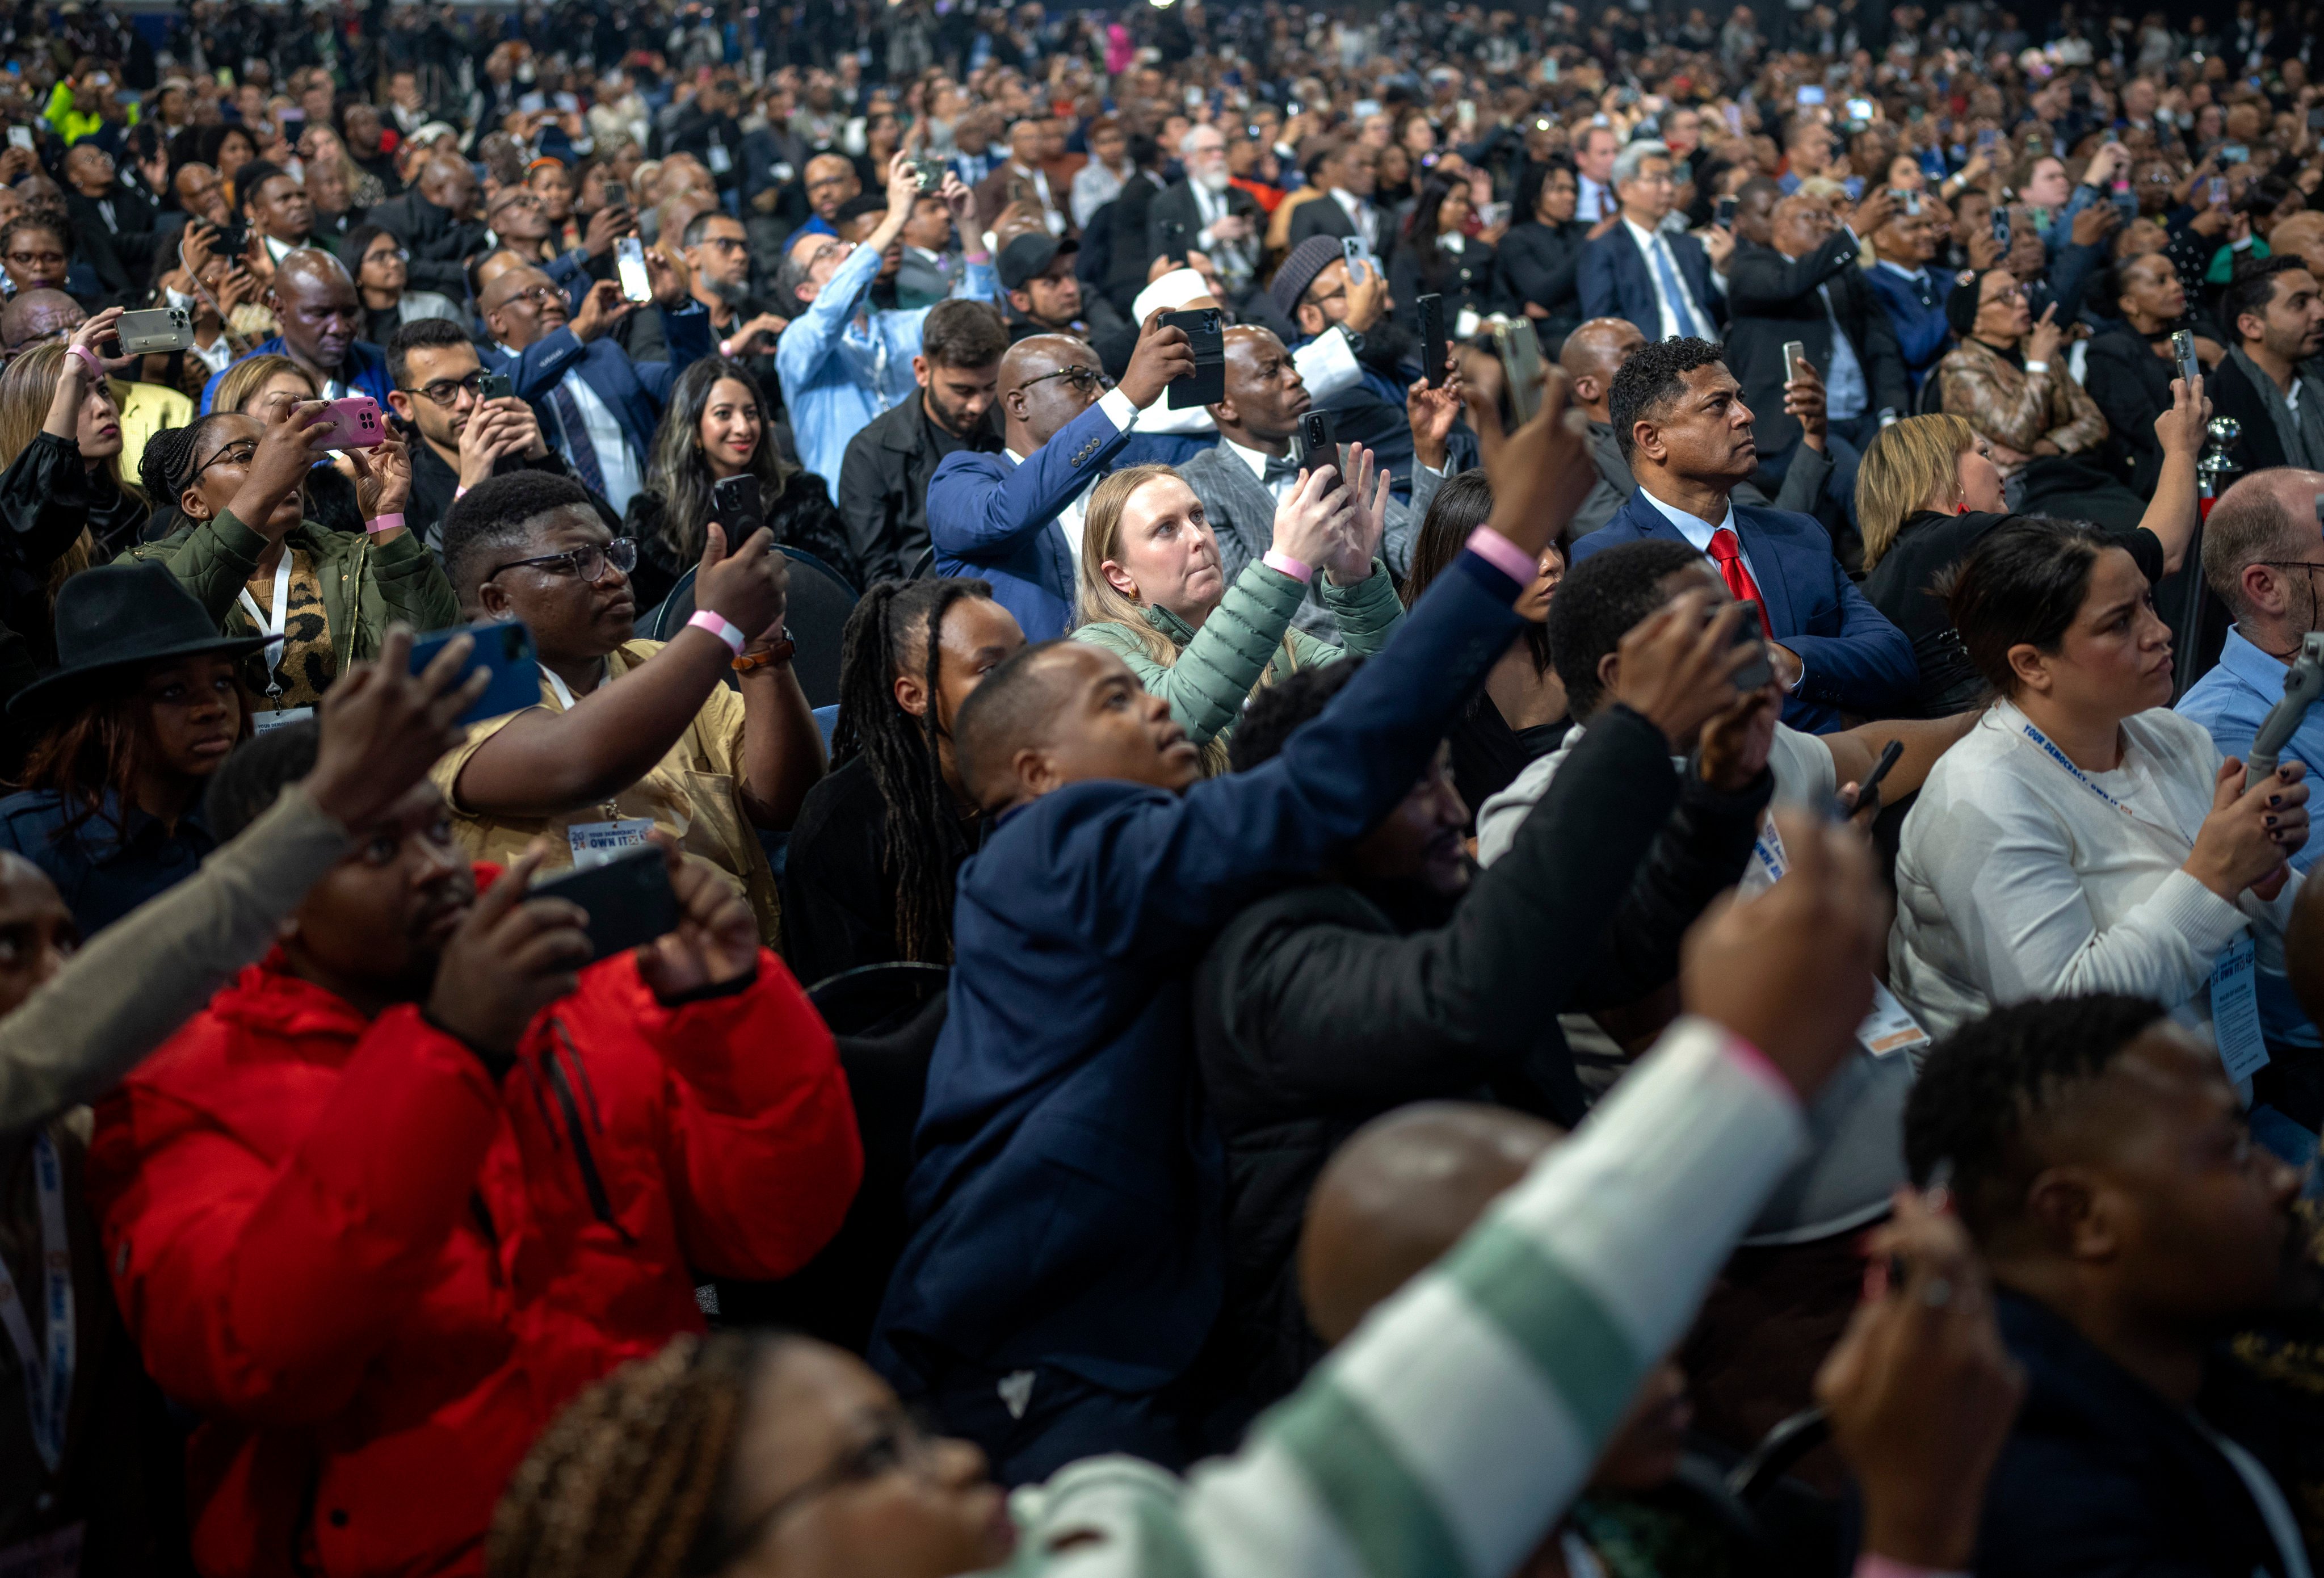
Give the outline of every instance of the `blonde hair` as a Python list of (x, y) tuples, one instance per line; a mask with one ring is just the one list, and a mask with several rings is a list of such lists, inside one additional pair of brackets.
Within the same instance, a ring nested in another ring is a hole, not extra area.
[[(0, 375), (0, 470), (12, 464), (43, 431), (69, 351), (63, 342), (49, 342), (29, 347), (14, 358)], [(86, 527), (51, 564), (46, 583), (51, 598), (68, 577), (91, 567), (97, 548), (91, 533)], [(124, 486), (117, 454), (103, 463), (117, 484)], [(108, 383), (105, 392), (118, 405)]]
[(1967, 420), (1953, 414), (1929, 414), (1904, 419), (1879, 431), (1866, 450), (1858, 473), (1856, 504), (1863, 543), (1865, 568), (1869, 571), (1892, 547), (1904, 520), (1936, 499), (1959, 493), (1959, 457), (1974, 449), (1977, 433)]
[(271, 354), (246, 357), (230, 366), (221, 379), (211, 401), (212, 411), (244, 414), (244, 406), (277, 376), (287, 372), (306, 380), (312, 393), (319, 393), (311, 373), (286, 355)]
[[(1109, 473), (1092, 488), (1084, 512), (1084, 540), (1077, 573), (1076, 623), (1108, 623), (1126, 630), (1157, 667), (1174, 668), (1181, 651), (1169, 636), (1147, 620), (1144, 603), (1115, 588), (1101, 568), (1108, 561), (1120, 562), (1122, 520), (1130, 499), (1145, 485), (1162, 479), (1185, 481), (1173, 466), (1147, 463)], [(1225, 735), (1222, 734), (1203, 745), (1203, 759), (1206, 773), (1214, 777), (1226, 770)], [(1297, 664), (1288, 626), (1282, 639), (1281, 670), (1289, 673)], [(1259, 682), (1263, 686), (1275, 678), (1278, 663), (1271, 662)]]

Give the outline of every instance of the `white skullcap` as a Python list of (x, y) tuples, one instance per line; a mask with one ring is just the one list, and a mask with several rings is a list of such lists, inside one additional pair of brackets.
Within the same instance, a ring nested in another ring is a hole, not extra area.
[(1179, 310), (1186, 302), (1212, 295), (1212, 285), (1201, 273), (1190, 268), (1181, 268), (1171, 272), (1146, 286), (1134, 300), (1132, 316), (1134, 324), (1142, 327), (1156, 310)]

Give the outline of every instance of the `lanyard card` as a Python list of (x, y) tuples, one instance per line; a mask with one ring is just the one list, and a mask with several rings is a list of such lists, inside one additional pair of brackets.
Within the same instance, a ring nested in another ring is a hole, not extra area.
[(629, 851), (644, 845), (654, 824), (650, 818), (624, 818), (567, 825), (568, 840), (574, 868), (584, 870), (607, 863)]
[(2261, 1027), (2256, 991), (2255, 943), (2247, 927), (2222, 950), (2215, 962), (2210, 979), (2210, 1002), (2215, 1039), (2228, 1078), (2240, 1084), (2270, 1062)]

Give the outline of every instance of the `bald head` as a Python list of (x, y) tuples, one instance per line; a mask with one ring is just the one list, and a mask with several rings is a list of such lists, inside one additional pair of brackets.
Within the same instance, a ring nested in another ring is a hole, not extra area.
[(1575, 401), (1586, 410), (1594, 421), (1609, 421), (1608, 397), (1613, 377), (1628, 357), (1646, 342), (1643, 333), (1628, 318), (1600, 318), (1586, 321), (1567, 336), (1560, 355), (1560, 365), (1573, 381)]
[(2311, 272), (2324, 279), (2324, 211), (2302, 210), (2281, 220), (2267, 238), (2271, 252), (2278, 255), (2297, 255), (2306, 263)]
[(1009, 446), (1020, 455), (1029, 455), (1097, 400), (1103, 391), (1095, 376), (1056, 376), (1067, 368), (1085, 368), (1088, 374), (1102, 374), (1102, 365), (1095, 352), (1085, 342), (1067, 335), (1034, 335), (1014, 344), (1001, 357), (997, 383)]
[(0, 346), (12, 353), (57, 335), (66, 333), (86, 321), (87, 312), (75, 299), (57, 289), (37, 289), (19, 293), (0, 313)]
[(1339, 1148), (1318, 1179), (1310, 1198), (1298, 1253), (1301, 1289), (1310, 1324), (1328, 1343), (1338, 1344), (1370, 1311), (1443, 1256), (1478, 1220), (1495, 1198), (1517, 1183), (1563, 1135), (1555, 1126), (1507, 1109), (1471, 1103), (1432, 1103), (1409, 1105), (1370, 1122)]
[(422, 166), (419, 184), (421, 198), (450, 212), (457, 219), (472, 218), (479, 190), (475, 176), (467, 161), (453, 154), (439, 152), (429, 155)]

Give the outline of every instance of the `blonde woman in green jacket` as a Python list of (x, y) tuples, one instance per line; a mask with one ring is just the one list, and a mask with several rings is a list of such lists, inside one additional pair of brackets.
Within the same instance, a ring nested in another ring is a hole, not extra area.
[[(1214, 536), (1195, 494), (1173, 467), (1148, 464), (1111, 473), (1093, 488), (1085, 512), (1074, 639), (1102, 646), (1122, 657), (1150, 693), (1163, 697), (1213, 772), (1222, 770), (1225, 743), (1251, 691), (1291, 670), (1381, 651), (1404, 615), (1379, 549), (1385, 531), (1389, 480), (1361, 446), (1347, 448), (1353, 487), (1341, 485), (1336, 475), (1306, 473), (1276, 510), (1271, 550), (1227, 585)], [(1323, 575), (1323, 595), (1348, 644), (1338, 649), (1291, 626), (1311, 577)]]

